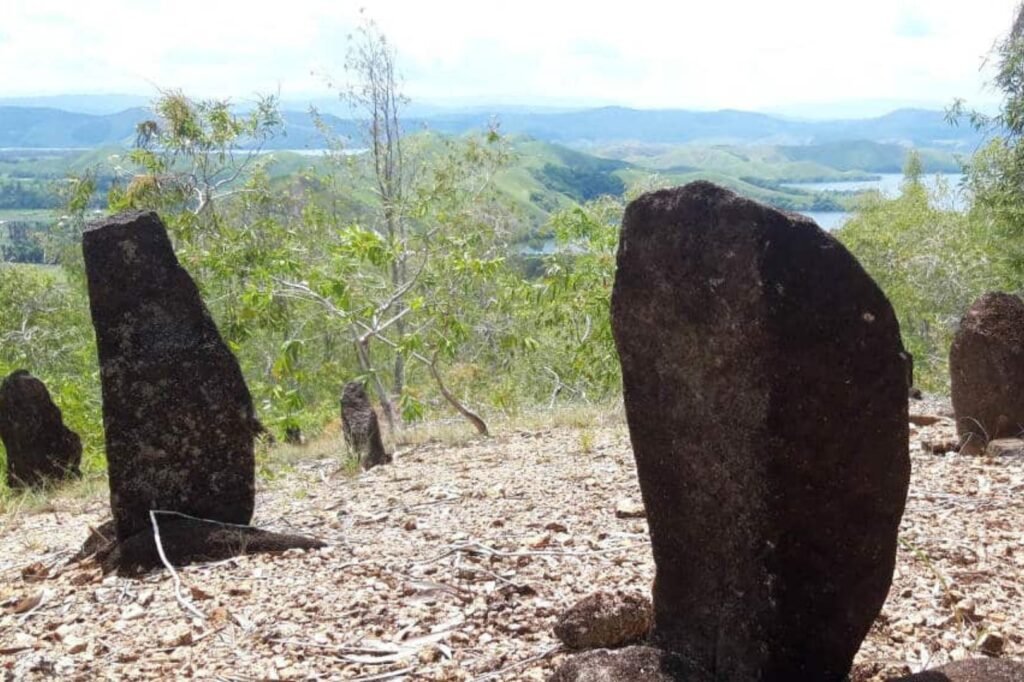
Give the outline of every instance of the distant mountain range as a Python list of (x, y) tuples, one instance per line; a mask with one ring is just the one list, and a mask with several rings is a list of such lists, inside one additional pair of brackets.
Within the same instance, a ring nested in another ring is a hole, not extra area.
[[(482, 129), (495, 120), (503, 132), (527, 135), (536, 139), (582, 148), (629, 143), (653, 144), (804, 145), (859, 140), (971, 153), (981, 141), (979, 135), (968, 126), (953, 127), (946, 123), (943, 112), (919, 109), (902, 109), (877, 118), (822, 121), (804, 121), (744, 111), (642, 110), (618, 107), (606, 107), (573, 111), (482, 110), (419, 116), (404, 120), (407, 132), (425, 129), (452, 135)], [(92, 148), (133, 143), (136, 124), (153, 116), (147, 108), (134, 107), (112, 114), (90, 114), (49, 107), (0, 105), (0, 148)], [(308, 112), (284, 110), (285, 132), (267, 145), (271, 149), (318, 149), (325, 145)], [(338, 134), (353, 140), (353, 146), (360, 147), (358, 123), (326, 113), (322, 118)]]

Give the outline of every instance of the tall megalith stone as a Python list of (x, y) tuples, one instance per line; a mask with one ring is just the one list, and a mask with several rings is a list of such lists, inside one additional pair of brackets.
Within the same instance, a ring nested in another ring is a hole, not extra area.
[(45, 385), (25, 370), (17, 370), (6, 377), (0, 385), (0, 437), (6, 451), (6, 467), (7, 483), (10, 488), (38, 487), (48, 483), (79, 476), (82, 448), (80, 437), (65, 426), (60, 409), (53, 401)]
[(894, 312), (882, 292), (843, 245), (808, 219), (774, 210), (705, 181), (645, 195), (628, 205), (623, 222), (612, 301), (612, 326), (622, 366), (627, 418), (649, 524), (656, 567), (653, 643), (687, 663), (691, 680), (843, 680), (890, 587), (909, 477), (907, 361)]
[(235, 357), (223, 341), (190, 276), (179, 264), (162, 221), (155, 212), (124, 213), (90, 225), (82, 237), (92, 317), (98, 345), (112, 510), (119, 540), (150, 526), (150, 509), (180, 512), (206, 519), (239, 524), (248, 524), (254, 509), (254, 437), (257, 426), (252, 400)]
[(124, 539), (150, 524), (150, 509), (162, 509), (232, 523), (248, 523), (253, 514), (254, 470), (253, 440), (257, 425), (252, 401), (237, 361), (225, 345), (193, 281), (178, 261), (159, 215), (152, 213), (123, 213), (87, 227), (82, 244), (89, 287), (89, 299), (98, 350), (103, 399), (103, 422), (111, 482), (111, 501), (119, 539)]
[(115, 541), (104, 546), (104, 566), (130, 572), (160, 565), (153, 525), (159, 515), (162, 548), (172, 564), (223, 558), (237, 554), (323, 546), (317, 540), (265, 532), (248, 526), (254, 512), (254, 439), (260, 428), (239, 364), (221, 337), (192, 279), (179, 263), (161, 219), (153, 212), (128, 212), (90, 224), (82, 238), (91, 310), (100, 363), (104, 421)]
[(1024, 302), (1018, 296), (1006, 293), (990, 292), (978, 298), (963, 317), (950, 349), (951, 398), (961, 443), (969, 449), (978, 451), (990, 440), (1019, 436), (1024, 430)]

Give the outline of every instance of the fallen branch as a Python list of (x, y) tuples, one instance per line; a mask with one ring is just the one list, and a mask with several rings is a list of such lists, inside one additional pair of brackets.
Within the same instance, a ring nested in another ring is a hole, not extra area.
[(372, 682), (396, 678), (413, 672), (414, 668), (412, 667), (402, 669), (380, 674), (355, 678), (352, 678), (352, 682)]
[(160, 558), (164, 566), (170, 573), (173, 579), (176, 599), (182, 608), (200, 619), (205, 620), (206, 616), (187, 600), (182, 593), (180, 577), (172, 565), (167, 558), (161, 540), (158, 523), (156, 519), (156, 513), (177, 514), (174, 512), (159, 512), (156, 510), (150, 510), (150, 517), (153, 529), (154, 541)]

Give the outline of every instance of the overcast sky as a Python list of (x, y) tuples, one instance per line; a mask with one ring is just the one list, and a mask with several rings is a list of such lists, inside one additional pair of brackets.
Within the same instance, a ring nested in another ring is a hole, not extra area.
[(617, 104), (640, 107), (733, 108), (789, 111), (805, 104), (876, 101), (944, 105), (958, 95), (978, 103), (995, 97), (981, 89), (987, 75), (980, 68), (994, 41), (1009, 29), (1018, 0), (771, 0), (634, 0), (612, 3), (553, 0), (295, 0), (261, 3), (253, 0), (0, 0), (0, 97), (68, 93), (122, 93), (152, 95), (156, 88), (178, 87), (195, 96), (242, 96), (278, 90), (288, 99), (328, 95), (322, 73), (341, 73), (347, 36), (364, 6), (398, 50), (407, 93), (417, 101), (434, 103)]

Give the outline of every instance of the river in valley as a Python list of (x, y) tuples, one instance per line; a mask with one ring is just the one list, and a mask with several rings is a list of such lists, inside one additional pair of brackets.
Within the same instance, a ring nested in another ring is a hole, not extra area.
[[(785, 183), (783, 186), (812, 191), (829, 191), (858, 192), (878, 189), (886, 198), (895, 198), (900, 194), (904, 177), (901, 173), (881, 174), (876, 180), (802, 183)], [(937, 199), (939, 207), (954, 210), (963, 210), (967, 203), (962, 187), (963, 174), (942, 174), (926, 175), (922, 179), (926, 187), (931, 191), (940, 195)], [(808, 211), (801, 213), (813, 219), (822, 228), (830, 231), (839, 228), (853, 215), (847, 212), (830, 212)]]

